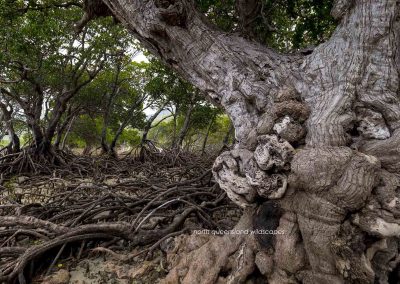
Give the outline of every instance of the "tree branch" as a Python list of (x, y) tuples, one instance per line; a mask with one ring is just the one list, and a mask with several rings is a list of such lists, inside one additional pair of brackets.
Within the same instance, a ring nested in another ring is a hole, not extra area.
[(135, 0), (131, 1), (123, 0), (104, 0), (116, 17), (129, 28), (132, 33), (155, 54), (159, 56), (166, 62), (192, 83), (207, 94), (217, 104), (222, 105), (231, 117), (237, 130), (236, 134), (239, 142), (246, 142), (250, 130), (254, 128), (258, 121), (258, 113), (266, 111), (271, 105), (271, 97), (275, 96), (278, 91), (279, 82), (287, 80), (290, 76), (292, 65), (298, 58), (294, 56), (284, 56), (256, 43), (248, 41), (235, 35), (223, 33), (206, 21), (204, 17), (196, 11), (191, 1), (165, 1)]

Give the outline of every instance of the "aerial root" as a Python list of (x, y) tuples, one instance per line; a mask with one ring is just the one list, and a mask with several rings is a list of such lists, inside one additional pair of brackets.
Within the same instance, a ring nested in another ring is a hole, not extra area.
[(51, 176), (32, 176), (28, 178), (22, 178), (20, 182), (9, 180), (4, 181), (4, 190), (0, 192), (0, 222), (2, 229), (0, 233), (0, 281), (11, 282), (18, 279), (19, 283), (29, 282), (31, 278), (30, 271), (37, 273), (49, 273), (58, 261), (71, 255), (76, 259), (86, 257), (91, 253), (105, 253), (110, 255), (121, 250), (129, 251), (140, 245), (141, 249), (125, 256), (121, 261), (129, 262), (138, 257), (150, 258), (155, 251), (167, 240), (195, 229), (226, 229), (234, 224), (226, 224), (225, 216), (227, 212), (236, 212), (235, 216), (240, 216), (240, 210), (230, 202), (226, 195), (213, 180), (207, 164), (194, 163), (188, 167), (179, 167), (161, 166), (150, 162), (137, 164), (131, 161), (115, 161), (111, 159), (100, 160), (81, 158), (81, 168), (86, 163), (90, 166), (97, 166), (97, 173), (91, 178), (63, 170), (55, 170)]

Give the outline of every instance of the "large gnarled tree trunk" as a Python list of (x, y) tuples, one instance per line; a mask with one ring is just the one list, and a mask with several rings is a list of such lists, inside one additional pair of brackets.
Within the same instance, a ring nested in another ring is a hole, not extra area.
[(153, 52), (224, 108), (234, 124), (237, 144), (234, 150), (221, 154), (216, 161), (213, 170), (216, 179), (232, 200), (250, 212), (256, 208), (252, 222), (246, 214), (240, 224), (241, 228), (257, 227), (282, 230), (286, 233), (273, 236), (258, 235), (256, 246), (252, 236), (233, 236), (215, 237), (192, 252), (173, 269), (165, 281), (175, 283), (180, 279), (185, 283), (194, 283), (194, 279), (203, 283), (222, 282), (240, 283), (258, 267), (270, 283), (375, 283), (387, 283), (389, 274), (399, 263), (400, 208), (398, 192), (400, 163), (400, 144), (399, 62), (399, 5), (393, 0), (337, 0), (332, 13), (341, 22), (330, 40), (319, 46), (309, 55), (283, 55), (265, 47), (232, 34), (224, 34), (208, 23), (188, 0), (104, 0), (115, 16)]

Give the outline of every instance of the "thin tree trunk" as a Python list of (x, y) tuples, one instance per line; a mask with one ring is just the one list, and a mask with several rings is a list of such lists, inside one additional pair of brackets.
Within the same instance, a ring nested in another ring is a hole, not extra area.
[(28, 125), (30, 129), (32, 132), (34, 143), (34, 147), (38, 149), (42, 143), (43, 141), (43, 133), (40, 126), (39, 127), (39, 122), (35, 120), (28, 117)]
[(70, 124), (72, 119), (74, 119), (76, 114), (79, 110), (80, 108), (78, 107), (73, 110), (72, 111), (72, 106), (69, 106), (66, 113), (66, 117), (62, 124), (59, 123), (57, 127), (57, 133), (54, 145), (55, 148), (59, 148), (62, 141), (63, 135), (65, 131)]
[(107, 131), (109, 123), (111, 107), (112, 103), (112, 97), (113, 96), (109, 95), (107, 97), (107, 102), (106, 107), (104, 111), (103, 118), (103, 126), (102, 128), (100, 142), (103, 154), (104, 153), (108, 153), (109, 151), (109, 149), (107, 141)]
[(213, 125), (215, 121), (216, 115), (217, 114), (213, 114), (213, 115), (207, 128), (206, 134), (203, 141), (201, 150), (201, 154), (203, 155), (205, 154), (205, 150), (207, 143), (210, 132)]
[[(55, 103), (50, 120), (48, 124), (47, 128), (44, 132), (43, 140), (42, 145), (43, 143), (45, 149), (50, 149), (51, 147), (52, 140), (55, 134), (57, 128), (63, 115), (66, 111), (68, 106), (69, 101), (86, 85), (90, 83), (97, 75), (101, 71), (103, 67), (104, 60), (99, 58), (96, 63), (96, 69), (91, 72), (87, 71), (88, 57), (81, 64), (77, 64), (74, 71), (73, 78), (73, 84), (69, 86), (65, 85), (63, 89), (60, 93), (58, 97), (56, 97)], [(81, 82), (78, 81), (82, 76), (86, 70), (88, 77)], [(38, 116), (38, 119), (40, 119), (41, 112)]]
[(63, 134), (67, 126), (67, 123), (65, 122), (60, 126), (58, 127), (56, 133), (57, 133), (56, 136), (54, 143), (54, 146), (57, 150), (60, 146), (61, 140), (62, 140)]
[(173, 148), (175, 144), (176, 146), (177, 136), (177, 119), (179, 106), (176, 106), (175, 111), (175, 113), (173, 113), (173, 123), (174, 121), (173, 130), (173, 134), (171, 142), (171, 148)]
[(109, 147), (109, 152), (113, 155), (115, 155), (115, 148), (118, 141), (123, 132), (128, 125), (132, 118), (135, 111), (143, 101), (143, 99), (140, 99), (133, 104), (132, 104), (124, 120), (120, 125), (116, 133), (115, 134), (113, 139)]
[(177, 140), (175, 145), (173, 145), (173, 148), (182, 148), (183, 142), (188, 132), (190, 124), (190, 120), (192, 112), (194, 107), (193, 103), (190, 103), (187, 110), (185, 114), (185, 119), (181, 129), (180, 129)]
[(167, 104), (168, 103), (164, 103), (147, 121), (143, 130), (141, 142), (142, 147), (143, 146), (147, 140), (147, 138), (148, 134), (152, 127), (152, 125), (155, 120), (158, 116), (164, 109)]
[(44, 147), (50, 147), (58, 126), (60, 122), (61, 118), (67, 109), (67, 105), (68, 101), (72, 98), (73, 95), (68, 93), (68, 97), (67, 95), (63, 94), (56, 100), (56, 104), (52, 112), (52, 115), (47, 128), (45, 131), (44, 136), (43, 144), (47, 145), (49, 145)]
[(106, 137), (107, 135), (107, 127), (106, 129), (103, 125), (103, 127), (101, 135), (101, 139), (100, 143), (101, 145), (102, 153), (108, 153), (109, 151), (109, 149)]
[(10, 109), (7, 109), (7, 107), (5, 103), (0, 102), (0, 109), (2, 113), (3, 114), (2, 119), (5, 123), (5, 127), (6, 127), (10, 142), (9, 146), (7, 147), (9, 153), (16, 153), (20, 151), (20, 142), (19, 138), (14, 129), (14, 126), (12, 120), (13, 109), (10, 105)]
[(101, 134), (101, 144), (102, 152), (104, 153), (108, 153), (112, 155), (115, 155), (114, 149), (116, 142), (116, 141), (123, 130), (118, 130), (119, 133), (116, 138), (114, 138), (110, 146), (108, 145), (107, 140), (107, 131), (110, 121), (110, 117), (113, 106), (113, 101), (115, 97), (116, 96), (117, 96), (119, 92), (118, 83), (120, 76), (121, 68), (121, 64), (118, 60), (118, 64), (116, 66), (116, 73), (115, 80), (114, 80), (111, 92), (107, 95), (106, 93), (107, 101), (103, 116), (103, 126)]
[(10, 141), (10, 143), (8, 147), (10, 153), (16, 153), (20, 151), (20, 140), (18, 136), (15, 132), (14, 128), (11, 121), (6, 121), (6, 126), (8, 134)]
[(40, 119), (42, 111), (43, 94), (39, 85), (36, 89), (37, 93), (37, 97), (35, 101), (31, 107), (27, 104), (21, 106), (23, 110), (26, 117), (28, 126), (32, 132), (34, 145), (33, 145), (37, 152), (41, 152), (42, 144), (44, 140), (44, 134), (40, 125)]
[(64, 133), (71, 121), (67, 118), (62, 124), (57, 127), (57, 133), (56, 138), (54, 142), (54, 146), (55, 148), (59, 148), (62, 140), (63, 136)]
[(10, 130), (9, 133), (9, 135), (11, 139), (11, 144), (10, 142), (11, 147), (11, 151), (12, 153), (16, 153), (20, 151), (20, 140), (18, 136), (15, 132), (14, 130)]
[(225, 136), (223, 140), (223, 145), (225, 146), (229, 146), (229, 139), (233, 136), (234, 130), (233, 124), (231, 122), (229, 128), (229, 129)]
[(73, 116), (69, 124), (66, 132), (63, 138), (61, 145), (61, 149), (64, 150), (66, 145), (66, 142), (73, 124), (76, 117), (77, 116)]
[(139, 156), (140, 161), (142, 161), (143, 162), (145, 158), (145, 152), (146, 150), (145, 145), (147, 144), (148, 140), (147, 138), (148, 134), (152, 127), (153, 122), (164, 109), (167, 104), (167, 102), (165, 102), (147, 121), (143, 130), (140, 146), (141, 146)]

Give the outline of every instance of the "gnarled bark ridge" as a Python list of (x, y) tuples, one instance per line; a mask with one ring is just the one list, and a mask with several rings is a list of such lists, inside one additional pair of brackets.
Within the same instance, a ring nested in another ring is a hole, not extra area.
[[(399, 63), (399, 4), (392, 0), (336, 0), (332, 14), (341, 22), (331, 38), (308, 55), (282, 55), (268, 48), (234, 35), (221, 32), (207, 22), (189, 0), (104, 0), (114, 15), (146, 46), (226, 110), (235, 127), (237, 143), (234, 150), (222, 154), (216, 161), (213, 169), (215, 178), (233, 201), (243, 207), (257, 208), (252, 226), (285, 231), (273, 237), (259, 237), (256, 246), (250, 244), (253, 238), (224, 236), (231, 253), (206, 254), (207, 248), (214, 250), (217, 241), (221, 252), (225, 250), (220, 237), (214, 238), (189, 254), (214, 260), (200, 262), (184, 260), (175, 267), (165, 281), (174, 283), (177, 277), (187, 284), (194, 278), (203, 283), (223, 282), (240, 283), (257, 268), (271, 283), (388, 283), (389, 274), (397, 268), (400, 258), (398, 249), (400, 230), (398, 185), (400, 169), (400, 143)], [(245, 253), (243, 245), (248, 242), (252, 250)], [(212, 276), (203, 277), (204, 270)], [(242, 277), (236, 277), (239, 270)]]

